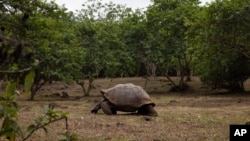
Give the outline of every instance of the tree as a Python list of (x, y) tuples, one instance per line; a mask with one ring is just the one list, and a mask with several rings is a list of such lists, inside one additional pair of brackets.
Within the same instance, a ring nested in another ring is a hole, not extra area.
[[(124, 11), (126, 14), (126, 8), (120, 5), (116, 5), (112, 3), (107, 4), (103, 4), (97, 1), (89, 1), (81, 11), (78, 16), (79, 20), (78, 33), (78, 40), (86, 52), (86, 56), (84, 65), (82, 67), (82, 81), (77, 82), (82, 86), (84, 95), (88, 96), (92, 87), (92, 84), (95, 78), (100, 77), (115, 77), (119, 74), (123, 74), (130, 73), (128, 67), (131, 59), (128, 53), (127, 54), (124, 42), (122, 38), (122, 32), (120, 24), (125, 16)], [(85, 86), (87, 81), (87, 87)]]
[(24, 6), (24, 3), (27, 3), (36, 5), (36, 3), (29, 0), (26, 0), (22, 1), (1, 1), (0, 9), (1, 13), (1, 21), (0, 19), (1, 29), (0, 33), (1, 37), (0, 46), (0, 51), (1, 55), (0, 59), (1, 65), (0, 63), (1, 70), (10, 70), (12, 71), (22, 69), (29, 67), (30, 63), (34, 61), (33, 55), (33, 51), (32, 47), (27, 39), (27, 31), (26, 33), (27, 25), (27, 20), (28, 20), (31, 13), (30, 12), (29, 6)]
[[(30, 67), (22, 70), (14, 69), (16, 70), (1, 70), (0, 73), (3, 73), (7, 75), (15, 75), (15, 77), (8, 80), (8, 83), (4, 95), (0, 96), (0, 119), (2, 120), (0, 132), (0, 137), (4, 137), (10, 141), (15, 141), (16, 139), (24, 141), (31, 137), (32, 134), (36, 131), (40, 129), (44, 129), (45, 133), (47, 131), (46, 127), (50, 124), (57, 121), (64, 119), (65, 119), (66, 125), (66, 131), (64, 134), (67, 140), (76, 140), (76, 139), (75, 135), (71, 135), (68, 131), (67, 113), (63, 112), (55, 111), (50, 107), (45, 108), (45, 114), (41, 116), (36, 119), (36, 123), (28, 126), (26, 132), (23, 131), (20, 127), (17, 121), (18, 117), (18, 105), (16, 101), (16, 97), (19, 93), (20, 92), (16, 90), (19, 83), (19, 81), (24, 81), (24, 91), (29, 92), (33, 83), (35, 75), (34, 70), (33, 70), (36, 65), (30, 64)], [(4, 42), (2, 48), (6, 44), (11, 43), (15, 44), (16, 43), (20, 43), (20, 41), (15, 39), (6, 37), (2, 35), (0, 36), (1, 42)], [(6, 58), (1, 58), (3, 59), (0, 65), (3, 63), (7, 62), (11, 63), (10, 59), (11, 60), (17, 56), (9, 56)], [(9, 50), (12, 48), (6, 48)], [(18, 63), (20, 62), (16, 62), (14, 63)], [(24, 44), (19, 44), (22, 45)], [(21, 57), (23, 56), (18, 56)]]
[[(192, 53), (190, 48), (194, 46), (192, 37), (194, 36), (194, 32), (192, 32), (193, 21), (196, 17), (196, 12), (199, 12), (199, 6), (198, 8), (199, 0), (171, 0), (167, 1), (161, 0), (155, 0), (153, 5), (148, 8), (147, 14), (149, 34), (147, 41), (148, 41), (147, 45), (149, 46), (152, 59), (156, 62), (158, 67), (167, 77), (172, 83), (176, 87), (181, 90), (185, 89), (184, 84), (184, 73), (186, 72), (190, 77), (190, 64), (192, 60)], [(172, 69), (176, 69), (179, 68), (181, 72), (181, 77), (178, 87), (167, 75), (167, 71)]]
[[(83, 49), (79, 48), (79, 44), (76, 42), (75, 26), (76, 22), (74, 20), (72, 13), (66, 13), (66, 9), (64, 7), (60, 7), (53, 1), (48, 3), (45, 1), (33, 1), (27, 0), (23, 1), (3, 1), (2, 13), (1, 28), (2, 35), (8, 35), (9, 37), (21, 41), (10, 44), (2, 43), (1, 50), (1, 69), (8, 70), (20, 70), (27, 68), (31, 63), (37, 64), (35, 68), (35, 80), (31, 90), (31, 99), (33, 99), (37, 91), (46, 83), (54, 81), (62, 81), (67, 83), (71, 82), (81, 74), (80, 70), (84, 60), (85, 53)], [(9, 57), (14, 56), (14, 59), (9, 59)], [(4, 60), (10, 60), (5, 62)]]
[(155, 65), (149, 58), (148, 56), (150, 55), (149, 49), (147, 45), (146, 46), (148, 35), (147, 22), (145, 12), (138, 9), (136, 10), (131, 12), (128, 17), (123, 20), (123, 24), (124, 32), (123, 30), (125, 42), (128, 52), (133, 59), (133, 60), (136, 64), (136, 75), (139, 76), (145, 75), (147, 79), (148, 76), (153, 76), (157, 75), (155, 73), (156, 69), (153, 69)]
[(76, 42), (75, 37), (76, 34), (74, 33), (75, 21), (73, 21), (70, 13), (66, 13), (64, 8), (60, 8), (53, 2), (49, 3), (46, 3), (36, 11), (36, 14), (30, 18), (30, 33), (29, 38), (33, 39), (31, 42), (36, 51), (35, 57), (41, 62), (39, 66), (35, 69), (36, 74), (34, 83), (31, 90), (31, 99), (33, 99), (37, 91), (46, 83), (54, 81), (62, 81), (68, 83), (72, 82), (80, 73), (81, 67), (84, 62), (84, 57), (85, 53), (83, 49), (79, 48), (79, 44)]
[(250, 28), (249, 23), (250, 19), (249, 14), (249, 1), (244, 0), (239, 2), (235, 0), (231, 1), (223, 0), (225, 1), (216, 1), (211, 4), (206, 10), (206, 14), (204, 22), (204, 35), (205, 39), (203, 51), (205, 52), (203, 56), (201, 61), (202, 63), (201, 67), (202, 72), (201, 77), (203, 81), (214, 89), (221, 88), (227, 89), (231, 91), (244, 91), (244, 81), (248, 79), (250, 70), (249, 69), (249, 58), (248, 56), (250, 48), (249, 45), (249, 32)]

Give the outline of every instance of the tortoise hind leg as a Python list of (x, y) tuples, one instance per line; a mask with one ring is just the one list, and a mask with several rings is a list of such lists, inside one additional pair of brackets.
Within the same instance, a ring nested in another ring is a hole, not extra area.
[(113, 114), (114, 115), (118, 113), (116, 111), (113, 107), (112, 109), (112, 105), (107, 101), (104, 101), (100, 103), (100, 105), (104, 113), (108, 115), (112, 115)]
[(158, 116), (157, 112), (155, 110), (153, 105), (149, 104), (148, 105), (144, 105), (138, 109), (138, 114), (143, 115), (154, 116)]

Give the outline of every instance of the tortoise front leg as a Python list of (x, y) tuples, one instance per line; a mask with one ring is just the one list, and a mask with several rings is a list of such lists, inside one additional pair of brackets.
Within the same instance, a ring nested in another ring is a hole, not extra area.
[(96, 114), (97, 113), (100, 108), (101, 110), (101, 102), (97, 103), (91, 111), (91, 113), (95, 113)]

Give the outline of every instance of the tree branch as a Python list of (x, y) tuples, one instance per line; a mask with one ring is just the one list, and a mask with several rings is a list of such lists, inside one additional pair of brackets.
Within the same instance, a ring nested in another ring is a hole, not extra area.
[[(41, 129), (39, 128), (43, 128), (48, 125), (52, 123), (66, 118), (66, 128), (67, 128), (68, 128), (67, 117), (62, 117), (52, 120), (49, 122), (39, 125), (37, 125), (37, 127), (33, 130), (25, 137), (24, 138), (22, 141), (24, 141), (28, 139), (35, 131)], [(67, 130), (68, 130), (68, 129), (65, 129)]]
[(26, 68), (21, 70), (12, 71), (8, 70), (0, 70), (0, 73), (6, 73), (10, 74), (17, 73), (21, 73), (29, 71), (33, 68), (32, 67), (28, 67), (30, 68)]

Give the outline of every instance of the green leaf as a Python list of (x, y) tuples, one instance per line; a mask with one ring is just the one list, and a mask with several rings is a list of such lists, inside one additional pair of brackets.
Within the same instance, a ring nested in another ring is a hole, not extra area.
[(61, 117), (66, 117), (70, 114), (67, 112), (63, 112), (61, 115)]
[(2, 96), (0, 96), (0, 101), (6, 101), (6, 98)]
[(8, 82), (8, 84), (5, 91), (6, 91), (6, 95), (9, 96), (16, 94), (15, 93), (17, 82)]
[(7, 106), (8, 107), (4, 107), (6, 108), (4, 109), (6, 113), (9, 113), (7, 114), (11, 117), (17, 117), (18, 112), (16, 108)]
[(33, 131), (37, 128), (33, 123), (31, 126), (30, 124), (27, 128), (27, 132), (29, 132)]
[(60, 139), (59, 141), (77, 141), (78, 139), (78, 135), (76, 134), (71, 134), (68, 132), (58, 132), (57, 134), (64, 137), (64, 139)]
[(36, 123), (40, 125), (41, 124), (46, 120), (44, 116), (39, 116), (35, 121)]
[(5, 136), (7, 138), (8, 136), (9, 140), (10, 141), (15, 141), (15, 134), (11, 131), (3, 130), (0, 132), (0, 136)]
[(5, 136), (11, 139), (8, 140), (12, 141), (16, 141), (15, 140), (16, 135), (18, 135), (22, 137), (23, 137), (24, 134), (23, 133), (17, 122), (14, 120), (9, 118), (5, 118), (3, 122), (1, 131), (0, 136)]
[(33, 69), (32, 71), (29, 72), (29, 74), (27, 74), (25, 78), (25, 82), (24, 87), (25, 93), (29, 93), (32, 86), (34, 82), (35, 73)]
[(18, 104), (15, 102), (11, 102), (12, 106), (12, 107), (17, 109), (18, 108)]

